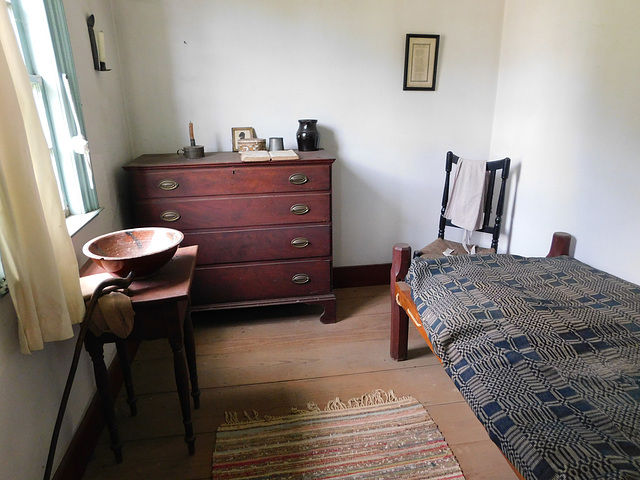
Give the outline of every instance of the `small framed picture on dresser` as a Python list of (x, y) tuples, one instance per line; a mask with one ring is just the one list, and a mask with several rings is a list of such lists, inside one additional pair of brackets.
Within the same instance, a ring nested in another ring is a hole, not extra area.
[(232, 127), (232, 143), (233, 151), (236, 152), (238, 151), (238, 140), (252, 138), (254, 138), (254, 131), (252, 127)]
[(440, 35), (416, 34), (406, 34), (405, 61), (403, 90), (435, 90), (439, 43)]

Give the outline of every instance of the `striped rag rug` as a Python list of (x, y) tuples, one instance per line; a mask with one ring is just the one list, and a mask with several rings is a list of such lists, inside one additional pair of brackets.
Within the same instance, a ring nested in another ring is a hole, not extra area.
[(411, 397), (398, 397), (391, 391), (378, 390), (345, 403), (336, 398), (322, 411), (314, 402), (307, 405), (307, 410), (293, 410), (291, 415), (280, 417), (260, 417), (257, 413), (242, 420), (234, 413), (226, 413), (226, 423), (218, 427), (213, 456), (213, 480), (270, 479), (391, 479), (440, 480), (465, 479), (457, 461), (442, 435), (420, 402)]

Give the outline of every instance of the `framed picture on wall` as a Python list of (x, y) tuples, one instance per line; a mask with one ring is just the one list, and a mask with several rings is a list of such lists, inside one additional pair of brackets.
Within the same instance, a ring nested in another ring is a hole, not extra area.
[(254, 137), (253, 133), (254, 131), (252, 127), (232, 127), (232, 143), (233, 151), (236, 152), (238, 151), (238, 140), (243, 139), (253, 138)]
[(418, 34), (406, 34), (406, 40), (405, 55), (404, 78), (403, 90), (435, 90), (439, 43), (440, 35)]

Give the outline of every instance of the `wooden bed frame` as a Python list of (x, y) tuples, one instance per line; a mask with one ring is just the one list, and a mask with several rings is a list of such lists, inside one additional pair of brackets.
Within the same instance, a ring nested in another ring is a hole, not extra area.
[[(412, 299), (410, 287), (404, 280), (411, 262), (411, 247), (405, 243), (397, 243), (393, 248), (390, 289), (391, 297), (391, 317), (390, 354), (394, 360), (401, 361), (407, 359), (408, 347), (408, 333), (409, 317), (441, 364), (441, 359), (435, 355), (434, 349), (423, 326), (416, 306)], [(550, 250), (546, 257), (555, 257), (569, 254), (572, 235), (562, 232), (556, 232), (553, 236)], [(504, 457), (519, 479), (524, 480), (519, 471)]]
[[(407, 359), (408, 341), (408, 333), (409, 317), (432, 351), (434, 350), (420, 319), (417, 308), (412, 299), (409, 285), (404, 280), (411, 262), (411, 247), (405, 243), (399, 243), (394, 245), (393, 249), (392, 264), (390, 276), (391, 314), (390, 355), (394, 360), (401, 361)], [(550, 250), (546, 257), (555, 257), (563, 255), (568, 255), (572, 236), (563, 232), (556, 232), (553, 236)]]

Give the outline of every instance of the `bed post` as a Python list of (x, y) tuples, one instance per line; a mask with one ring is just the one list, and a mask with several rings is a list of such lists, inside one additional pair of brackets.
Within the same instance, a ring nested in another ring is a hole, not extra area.
[(565, 255), (569, 255), (569, 251), (572, 237), (570, 234), (563, 232), (555, 232), (553, 236), (550, 250), (546, 257), (555, 257)]
[(411, 260), (411, 247), (405, 243), (398, 243), (393, 246), (392, 264), (390, 278), (391, 323), (391, 331), (390, 354), (393, 359), (399, 361), (407, 359), (408, 341), (408, 317), (406, 312), (396, 303), (396, 282), (404, 280), (409, 268)]

